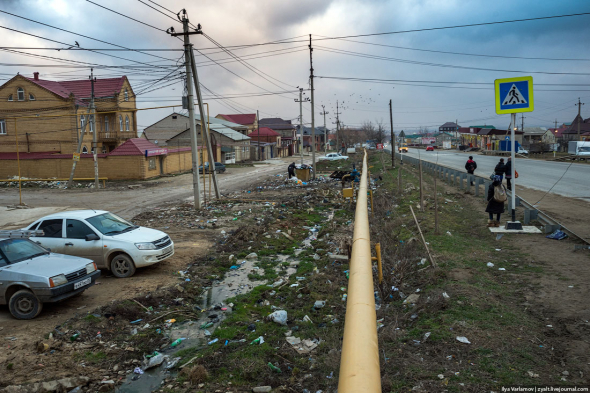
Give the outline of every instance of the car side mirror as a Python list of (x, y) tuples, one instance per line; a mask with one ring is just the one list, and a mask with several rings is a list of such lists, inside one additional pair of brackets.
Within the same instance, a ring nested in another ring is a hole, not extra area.
[(95, 234), (88, 234), (87, 236), (86, 234), (85, 240), (87, 241), (91, 241), (100, 240), (99, 236), (98, 236)]

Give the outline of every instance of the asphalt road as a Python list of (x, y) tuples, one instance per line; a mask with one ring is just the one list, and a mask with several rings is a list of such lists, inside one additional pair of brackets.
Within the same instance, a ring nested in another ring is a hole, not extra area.
[[(519, 178), (515, 180), (518, 185), (545, 192), (552, 188), (551, 193), (565, 196), (590, 200), (590, 165), (565, 162), (554, 162), (521, 158), (517, 157), (515, 167), (519, 174)], [(410, 148), (408, 153), (404, 153), (404, 156), (419, 157), (424, 161), (435, 162), (445, 166), (464, 171), (464, 167), (470, 153), (451, 151), (426, 151), (422, 149), (414, 149)], [(488, 177), (492, 173), (494, 168), (499, 161), (500, 157), (479, 155), (471, 153), (478, 166), (476, 175)]]

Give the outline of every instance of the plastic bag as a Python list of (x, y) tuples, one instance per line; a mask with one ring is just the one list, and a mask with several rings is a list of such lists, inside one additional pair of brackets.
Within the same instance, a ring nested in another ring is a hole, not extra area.
[(161, 365), (165, 359), (165, 356), (162, 354), (158, 353), (158, 354), (149, 359), (149, 360), (147, 364), (144, 368), (144, 370), (150, 369), (151, 368), (156, 367)]
[(562, 240), (568, 237), (568, 235), (564, 233), (564, 232), (560, 230), (557, 230), (555, 231), (549, 235), (546, 236), (546, 238), (557, 240)]
[(269, 315), (267, 318), (272, 321), (281, 325), (287, 326), (287, 315), (288, 317), (287, 311), (283, 310), (277, 310)]

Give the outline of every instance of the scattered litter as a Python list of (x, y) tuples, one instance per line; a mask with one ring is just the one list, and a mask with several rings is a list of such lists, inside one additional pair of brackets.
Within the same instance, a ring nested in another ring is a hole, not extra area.
[(549, 235), (546, 236), (546, 238), (551, 239), (558, 240), (562, 240), (568, 237), (568, 235), (562, 231), (558, 229)]
[(410, 294), (403, 302), (403, 304), (415, 304), (419, 300), (420, 296), (419, 294)]
[(168, 362), (166, 366), (164, 368), (168, 370), (174, 368), (178, 363), (181, 359), (181, 357), (177, 357)]
[(500, 252), (502, 250), (500, 249), (496, 249), (494, 250)]
[(422, 343), (423, 341), (423, 343), (427, 341), (426, 340), (430, 337), (431, 333), (432, 332), (426, 332), (423, 337)]
[(170, 346), (170, 347), (174, 347), (178, 345), (183, 341), (187, 339), (185, 338), (178, 338), (178, 339), (171, 343)]
[(452, 235), (450, 231), (448, 231), (445, 233), (449, 236), (453, 236)]
[(278, 373), (282, 373), (282, 370), (274, 365), (270, 362), (268, 362), (268, 365), (271, 370)]
[(166, 357), (162, 354), (155, 352), (154, 351), (154, 356), (150, 358), (146, 365), (145, 365), (143, 369), (147, 370), (154, 367), (160, 366), (163, 362), (165, 358)]
[(253, 252), (253, 253), (248, 254), (246, 257), (246, 259), (256, 259), (258, 257), (256, 253)]
[(169, 323), (169, 324), (177, 322), (176, 321), (176, 319), (169, 319), (165, 321), (165, 323)]
[(503, 268), (498, 268), (499, 271), (504, 271), (507, 269)]
[(445, 378), (443, 374), (438, 374), (438, 378), (442, 380), (443, 379)]
[(488, 262), (487, 265), (487, 267), (494, 267), (494, 264), (492, 262)]
[(324, 307), (326, 303), (326, 301), (316, 301), (314, 304), (314, 308), (316, 309), (320, 309)]
[(450, 296), (445, 292), (443, 292), (442, 295), (445, 300), (449, 300), (450, 298)]
[(142, 321), (144, 320), (142, 319), (137, 319), (139, 320), (131, 321), (130, 324), (137, 324)]
[(264, 343), (264, 339), (263, 336), (261, 336), (251, 342), (250, 345), (256, 345), (254, 344), (262, 345)]
[(216, 337), (215, 339), (208, 342), (208, 345), (211, 345), (219, 341), (218, 337), (217, 339)]
[(144, 372), (140, 367), (136, 367), (134, 370), (134, 373), (137, 374), (141, 375), (145, 373)]
[(462, 336), (457, 336), (456, 339), (457, 341), (467, 344), (471, 344), (471, 343), (466, 337)]
[(274, 312), (267, 316), (267, 319), (279, 324), (282, 325), (286, 326), (287, 324), (287, 311), (283, 310), (278, 310)]

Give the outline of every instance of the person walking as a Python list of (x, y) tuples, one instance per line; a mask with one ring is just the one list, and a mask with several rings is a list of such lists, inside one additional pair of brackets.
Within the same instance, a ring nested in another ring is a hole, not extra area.
[(505, 176), (507, 183), (507, 188), (508, 190), (512, 190), (511, 186), (512, 174), (512, 164), (511, 157), (509, 157), (505, 166)]
[[(469, 158), (466, 163), (465, 165), (465, 169), (466, 169), (468, 174), (473, 175), (474, 175), (474, 172), (477, 168), (477, 163), (473, 160), (473, 156), (469, 156)], [(472, 187), (474, 184), (474, 183), (472, 180), (471, 183)]]
[(295, 168), (296, 166), (295, 161), (288, 166), (288, 179), (292, 179), (290, 178), (295, 177)]
[[(488, 202), (485, 212), (489, 213), (488, 227), (500, 227), (501, 214), (504, 213), (504, 204), (507, 200), (506, 188), (503, 186), (501, 176), (495, 175), (493, 181), (488, 188), (487, 198)], [(496, 219), (494, 222), (494, 213), (496, 215)]]
[(495, 175), (500, 177), (500, 181), (502, 181), (505, 172), (505, 168), (506, 166), (504, 162), (504, 158), (501, 158), (499, 162), (496, 166), (494, 170)]

